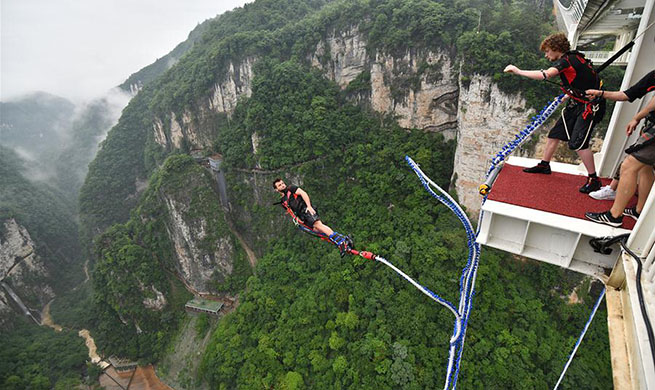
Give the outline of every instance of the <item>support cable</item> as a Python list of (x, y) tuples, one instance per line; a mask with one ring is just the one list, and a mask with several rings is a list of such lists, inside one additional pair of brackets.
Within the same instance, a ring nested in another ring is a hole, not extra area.
[(573, 349), (570, 355), (557, 382), (554, 387), (554, 390), (557, 390), (568, 368), (574, 357), (576, 352), (584, 337), (591, 323), (602, 300), (605, 295), (606, 289), (603, 287), (602, 291), (597, 300), (594, 306), (589, 318)]
[(380, 256), (375, 256), (375, 260), (384, 264), (400, 275), (402, 277), (413, 285), (419, 290), (432, 299), (443, 306), (449, 309), (454, 315), (456, 320), (455, 323), (455, 330), (453, 338), (451, 338), (451, 342), (458, 338), (461, 331), (460, 325), (461, 321), (460, 315), (453, 305), (449, 302), (441, 298), (430, 290), (415, 281), (407, 275), (402, 271), (396, 267), (386, 259)]

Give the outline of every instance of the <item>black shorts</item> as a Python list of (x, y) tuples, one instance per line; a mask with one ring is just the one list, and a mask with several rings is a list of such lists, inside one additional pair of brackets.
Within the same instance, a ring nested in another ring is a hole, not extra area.
[(308, 227), (312, 229), (313, 229), (315, 222), (320, 221), (320, 218), (317, 211), (316, 214), (310, 214), (306, 209), (302, 212), (298, 214), (298, 218)]
[(562, 111), (561, 116), (548, 134), (548, 138), (558, 139), (568, 143), (569, 149), (578, 151), (588, 148), (595, 125), (604, 118), (606, 104), (604, 99), (593, 105), (588, 105), (577, 102), (570, 102)]
[[(652, 143), (630, 154), (632, 156), (640, 162), (646, 165), (655, 165), (655, 143)], [(638, 141), (634, 144), (640, 144), (645, 141), (641, 136)]]

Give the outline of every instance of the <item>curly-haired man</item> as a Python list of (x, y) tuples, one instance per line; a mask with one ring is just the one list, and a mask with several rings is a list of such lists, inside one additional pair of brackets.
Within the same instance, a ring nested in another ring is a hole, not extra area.
[(588, 172), (588, 177), (585, 184), (579, 189), (583, 194), (598, 190), (602, 185), (596, 174), (593, 155), (589, 147), (591, 136), (595, 125), (602, 120), (605, 110), (605, 100), (601, 98), (590, 100), (586, 97), (584, 91), (588, 89), (600, 89), (600, 79), (590, 63), (582, 53), (570, 49), (570, 44), (565, 34), (557, 33), (546, 37), (541, 44), (540, 49), (548, 60), (553, 62), (553, 66), (545, 70), (522, 70), (510, 63), (503, 71), (536, 80), (546, 80), (557, 75), (561, 78), (562, 88), (566, 93), (569, 101), (560, 118), (548, 134), (548, 139), (541, 162), (535, 166), (524, 169), (525, 172), (534, 173), (551, 174), (550, 161), (560, 141), (566, 141), (570, 149), (576, 151)]

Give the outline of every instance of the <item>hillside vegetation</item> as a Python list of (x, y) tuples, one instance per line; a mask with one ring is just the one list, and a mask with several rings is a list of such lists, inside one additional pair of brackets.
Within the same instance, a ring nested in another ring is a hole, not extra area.
[[(467, 243), (455, 217), (426, 194), (402, 158), (410, 154), (437, 183), (447, 188), (452, 176), (455, 143), (433, 133), (400, 128), (393, 117), (380, 115), (352, 102), (350, 93), (366, 83), (366, 74), (356, 80), (359, 84), (343, 91), (306, 62), (318, 42), (335, 29), (356, 25), (367, 39), (369, 52), (401, 53), (410, 48), (446, 50), (463, 66), (462, 82), (473, 72), (490, 75), (508, 92), (534, 85), (533, 96), (554, 94), (543, 85), (508, 78), (500, 73), (506, 62), (532, 68), (543, 67), (537, 41), (550, 29), (549, 11), (538, 2), (477, 2), (414, 0), (302, 1), (257, 1), (210, 22), (204, 35), (170, 70), (150, 83), (131, 101), (92, 163), (80, 196), (84, 243), (95, 255), (93, 324), (98, 331), (100, 348), (146, 362), (158, 361), (180, 326), (182, 304), (188, 296), (174, 276), (174, 248), (163, 224), (167, 216), (161, 198), (193, 189), (200, 206), (187, 214), (203, 219), (226, 220), (252, 244), (259, 257), (255, 275), (246, 272), (244, 254), (236, 250), (234, 278), (216, 279), (223, 289), (240, 295), (240, 307), (221, 320), (203, 357), (198, 381), (207, 381), (212, 388), (351, 389), (422, 389), (442, 386), (453, 317), (381, 265), (358, 258), (341, 258), (332, 246), (297, 231), (279, 208), (270, 183), (278, 175), (308, 191), (324, 222), (339, 232), (354, 234), (356, 246), (380, 253), (446, 299), (457, 302), (459, 276), (467, 255)], [(459, 388), (545, 389), (555, 382), (592, 305), (596, 291), (578, 287), (584, 304), (569, 305), (566, 298), (582, 279), (549, 265), (518, 261), (502, 253), (484, 249), (460, 376)], [(221, 153), (232, 208), (227, 213), (220, 208), (205, 172), (188, 157), (177, 155), (190, 152), (191, 140), (184, 140), (180, 149), (166, 149), (154, 141), (153, 122), (170, 118), (184, 114), (215, 141), (208, 153)], [(605, 389), (611, 378), (606, 322), (596, 320), (569, 372), (563, 388)], [(256, 58), (251, 96), (242, 98), (230, 116), (203, 111), (213, 85), (224, 77), (226, 65), (248, 57)], [(142, 302), (155, 296), (155, 288), (168, 299), (162, 310), (147, 309)], [(148, 186), (142, 193), (136, 189), (147, 181)], [(406, 89), (416, 86), (407, 79)]]

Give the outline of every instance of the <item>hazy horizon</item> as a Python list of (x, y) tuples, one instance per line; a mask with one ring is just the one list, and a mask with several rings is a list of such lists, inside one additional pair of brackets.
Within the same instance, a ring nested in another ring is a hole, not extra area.
[(167, 54), (178, 44), (187, 39), (189, 34), (198, 24), (253, 0), (224, 0), (219, 2), (208, 0), (193, 0), (186, 2), (143, 0), (136, 2), (121, 0), (107, 2), (95, 1), (54, 3), (43, 0), (3, 0), (0, 12), (1, 23), (0, 84), (0, 101), (7, 102), (35, 92), (43, 92), (62, 97), (77, 103), (99, 97), (123, 82), (132, 74)]

